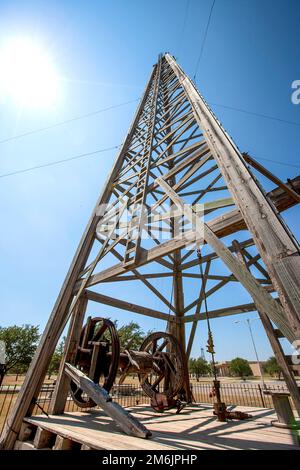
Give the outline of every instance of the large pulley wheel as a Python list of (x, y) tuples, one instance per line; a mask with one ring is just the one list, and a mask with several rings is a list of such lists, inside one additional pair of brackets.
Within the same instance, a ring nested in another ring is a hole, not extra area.
[(142, 389), (150, 398), (154, 399), (158, 394), (162, 394), (169, 399), (173, 398), (182, 388), (184, 381), (184, 358), (178, 340), (171, 334), (160, 332), (149, 334), (139, 349), (150, 354), (153, 362), (152, 370), (143, 374), (138, 374)]
[[(120, 353), (120, 343), (116, 328), (113, 322), (107, 319), (98, 317), (94, 318), (89, 317), (81, 332), (80, 341), (74, 365), (91, 379), (95, 383), (100, 384), (108, 393), (112, 387), (117, 373)], [(75, 403), (82, 408), (94, 407), (97, 404), (87, 396), (81, 388), (77, 386), (75, 382), (71, 380), (70, 387), (71, 395)]]

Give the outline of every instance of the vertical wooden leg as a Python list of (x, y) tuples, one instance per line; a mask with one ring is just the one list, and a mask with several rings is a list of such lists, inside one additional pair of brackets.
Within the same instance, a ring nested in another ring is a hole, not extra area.
[(79, 300), (71, 318), (70, 324), (65, 347), (64, 355), (61, 362), (56, 384), (54, 392), (51, 401), (49, 410), (51, 414), (63, 414), (69, 390), (70, 380), (64, 371), (66, 361), (67, 362), (72, 364), (75, 359), (76, 354), (80, 338), (81, 331), (87, 305), (87, 298), (81, 297)]
[(53, 450), (72, 450), (73, 446), (74, 445), (72, 440), (62, 437), (64, 436), (57, 435), (56, 438), (55, 443), (52, 449)]
[[(174, 253), (174, 270), (175, 274), (174, 279), (174, 302), (176, 310), (176, 315), (178, 319), (182, 319), (184, 314), (184, 298), (182, 277), (182, 273), (180, 268), (181, 262), (181, 255), (180, 251)], [(185, 398), (187, 402), (192, 402), (192, 394), (190, 388), (190, 383), (188, 367), (188, 361), (186, 351), (185, 326), (184, 322), (180, 322), (176, 324), (174, 333), (176, 337), (179, 342), (183, 355), (184, 361), (184, 392)]]
[(287, 361), (286, 357), (284, 353), (281, 345), (275, 333), (271, 322), (267, 316), (261, 312), (259, 312), (260, 317), (273, 350), (276, 359), (281, 369), (286, 383), (292, 399), (295, 405), (297, 412), (300, 418), (300, 391), (290, 366)]
[[(260, 318), (265, 329), (268, 338), (274, 353), (274, 355), (281, 369), (286, 383), (299, 416), (300, 418), (300, 391), (296, 381), (292, 370), (288, 363), (279, 340), (275, 332), (272, 324), (269, 318), (264, 312), (257, 310)], [(242, 251), (238, 242), (235, 239), (232, 244), (235, 249), (236, 253), (241, 262), (246, 266), (246, 262)]]
[(36, 449), (48, 448), (51, 447), (51, 442), (54, 438), (54, 436), (52, 432), (46, 430), (39, 427), (38, 428), (36, 432), (33, 444)]

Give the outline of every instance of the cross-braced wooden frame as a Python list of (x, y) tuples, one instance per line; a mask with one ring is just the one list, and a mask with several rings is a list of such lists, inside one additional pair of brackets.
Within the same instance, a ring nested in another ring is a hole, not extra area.
[[(130, 129), (86, 228), (12, 413), (7, 421), (1, 440), (2, 448), (12, 448), (24, 416), (30, 414), (44, 378), (51, 355), (63, 330), (70, 319), (66, 348), (51, 405), (51, 413), (63, 413), (70, 380), (64, 371), (64, 364), (74, 360), (80, 332), (88, 301), (92, 301), (166, 321), (170, 332), (176, 335), (188, 359), (191, 351), (198, 323), (204, 319), (203, 308), (204, 292), (212, 305), (215, 296), (228, 286), (240, 283), (249, 294), (252, 301), (242, 305), (227, 306), (209, 311), (210, 318), (214, 318), (257, 310), (260, 316), (298, 411), (300, 407), (299, 391), (278, 339), (281, 335), (292, 341), (300, 337), (300, 269), (299, 246), (279, 214), (300, 201), (300, 178), (284, 183), (246, 154), (242, 154), (222, 126), (192, 82), (185, 74), (169, 53), (160, 57), (154, 67)], [(159, 310), (100, 293), (103, 283), (133, 282), (139, 282), (164, 306)], [(266, 194), (255, 177), (249, 165), (260, 172), (277, 186)], [(156, 283), (163, 278), (169, 280), (173, 294), (170, 299), (161, 291)], [(199, 245), (203, 246), (202, 254), (203, 276), (199, 271), (199, 261), (194, 248)], [(191, 321), (190, 334), (186, 341), (185, 325)], [(186, 391), (190, 390), (186, 372)], [(199, 289), (195, 290), (195, 279)]]

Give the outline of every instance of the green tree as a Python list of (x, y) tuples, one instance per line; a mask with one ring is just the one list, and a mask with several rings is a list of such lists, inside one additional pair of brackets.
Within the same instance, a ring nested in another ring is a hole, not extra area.
[(63, 355), (65, 344), (65, 340), (66, 338), (64, 337), (57, 347), (51, 358), (50, 365), (49, 363), (47, 374), (48, 372), (48, 379), (50, 379), (52, 374), (57, 374), (59, 370), (59, 368)]
[[(117, 329), (120, 341), (121, 349), (127, 349), (129, 348), (135, 350), (139, 349), (144, 339), (145, 335), (144, 331), (143, 331), (138, 323), (131, 321), (131, 322), (118, 328)], [(115, 322), (116, 326), (117, 328), (117, 322)]]
[(252, 375), (252, 371), (250, 367), (249, 362), (245, 359), (238, 357), (237, 357), (231, 361), (230, 360), (229, 369), (232, 374), (232, 375), (242, 377), (240, 378), (244, 379), (244, 377), (250, 376)]
[(36, 349), (39, 336), (38, 326), (28, 325), (27, 324), (20, 326), (0, 327), (0, 340), (5, 343), (5, 364), (2, 368), (2, 374), (0, 377), (0, 386), (4, 376), (8, 371), (13, 370), (17, 371), (19, 373), (26, 371), (31, 361)]
[(280, 379), (282, 371), (280, 367), (277, 362), (276, 358), (273, 356), (267, 360), (263, 366), (263, 369), (266, 374), (273, 376), (277, 376), (278, 379)]
[(205, 360), (203, 358), (199, 357), (200, 358), (191, 358), (189, 361), (189, 371), (196, 376), (197, 381), (199, 381), (199, 376), (204, 376), (211, 373), (211, 367), (209, 363)]

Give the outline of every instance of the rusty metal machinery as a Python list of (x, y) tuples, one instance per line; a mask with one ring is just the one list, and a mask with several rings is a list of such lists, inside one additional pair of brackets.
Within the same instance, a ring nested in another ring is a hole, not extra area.
[[(176, 406), (178, 413), (182, 408), (182, 404), (177, 397), (182, 389), (184, 382), (184, 358), (178, 340), (171, 334), (163, 332), (156, 332), (147, 336), (138, 351), (128, 348), (120, 352), (120, 343), (117, 331), (113, 322), (107, 319), (98, 317), (93, 318), (89, 317), (82, 330), (78, 349), (74, 365), (96, 383), (101, 385), (106, 391), (110, 392), (119, 371), (119, 384), (122, 384), (129, 373), (137, 373), (143, 391), (151, 398), (151, 405), (158, 413)], [(84, 408), (97, 406), (72, 380), (70, 386), (72, 398), (79, 407)]]

